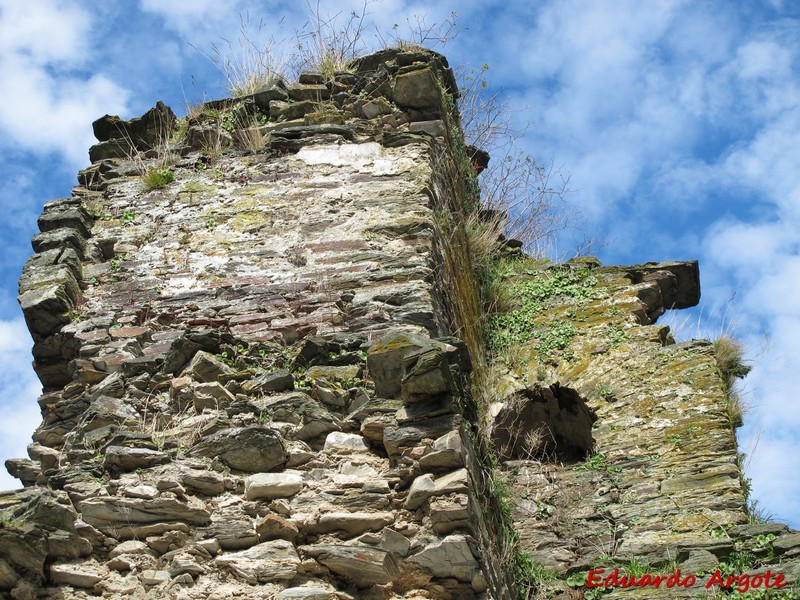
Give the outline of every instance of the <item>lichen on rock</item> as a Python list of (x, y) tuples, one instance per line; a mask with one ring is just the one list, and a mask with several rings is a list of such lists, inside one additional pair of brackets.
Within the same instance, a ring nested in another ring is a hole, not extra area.
[[(744, 493), (712, 346), (676, 343), (655, 321), (664, 309), (695, 303), (700, 295), (697, 263), (662, 263), (615, 269), (587, 260), (556, 266), (517, 261), (505, 275), (517, 302), (507, 315), (481, 315), (476, 273), (469, 265), (463, 218), (479, 207), (474, 174), (489, 158), (463, 144), (453, 103), (459, 91), (443, 55), (392, 49), (360, 58), (347, 73), (305, 73), (297, 83), (275, 82), (247, 97), (207, 102), (199, 116), (179, 122), (163, 103), (131, 122), (107, 115), (94, 123), (98, 141), (71, 197), (46, 204), (20, 284), (20, 304), (34, 339), (34, 367), (43, 385), (42, 418), (26, 458), (6, 462), (25, 489), (0, 495), (0, 594), (14, 597), (355, 598), (367, 592), (381, 598), (513, 598), (520, 588), (520, 551), (555, 572), (571, 572), (607, 558), (704, 564), (732, 549), (718, 540), (745, 526)], [(776, 555), (796, 555), (796, 533), (782, 530), (771, 546)], [(487, 345), (496, 362), (486, 367), (482, 324), (492, 324)], [(497, 447), (480, 434), (491, 413)], [(513, 494), (502, 503), (498, 492), (506, 480)], [(141, 177), (154, 170), (164, 176), (156, 183)], [(519, 534), (509, 536), (508, 522), (519, 524)], [(757, 536), (743, 528), (743, 541)]]

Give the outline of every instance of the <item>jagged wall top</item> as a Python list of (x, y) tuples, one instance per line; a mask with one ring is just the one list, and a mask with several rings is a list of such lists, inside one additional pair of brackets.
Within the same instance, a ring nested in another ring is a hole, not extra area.
[[(252, 95), (206, 102), (196, 116), (188, 118), (187, 146), (195, 151), (233, 143), (245, 149), (253, 149), (250, 144), (253, 135), (271, 134), (290, 139), (301, 137), (309, 133), (295, 128), (303, 126), (329, 125), (316, 133), (343, 134), (348, 140), (357, 135), (381, 137), (384, 132), (400, 131), (442, 133), (436, 123), (441, 117), (441, 89), (457, 98), (458, 90), (454, 75), (444, 56), (428, 50), (412, 52), (388, 49), (353, 61), (351, 69), (326, 76), (316, 72), (301, 73), (298, 82), (287, 84), (279, 78)], [(170, 109), (160, 103), (138, 119), (127, 121), (108, 115), (95, 121), (93, 128), (99, 143), (89, 150), (92, 162), (109, 158), (127, 158), (133, 152), (154, 148), (175, 127), (175, 118)], [(274, 140), (269, 149), (291, 149), (291, 145)], [(242, 130), (258, 130), (241, 135)]]

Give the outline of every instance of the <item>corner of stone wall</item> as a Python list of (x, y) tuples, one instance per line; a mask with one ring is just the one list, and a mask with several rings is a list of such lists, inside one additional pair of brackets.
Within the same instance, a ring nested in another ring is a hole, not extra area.
[[(721, 592), (720, 573), (759, 581), (763, 592), (766, 573), (780, 573), (795, 591), (799, 573), (795, 545), (800, 538), (785, 525), (773, 523), (750, 525), (728, 390), (723, 383), (712, 343), (701, 340), (676, 343), (667, 327), (655, 324), (666, 309), (693, 307), (701, 297), (697, 261), (656, 263), (624, 267), (604, 267), (595, 259), (578, 259), (559, 266), (519, 260), (506, 266), (504, 284), (518, 300), (507, 315), (490, 323), (491, 368), (494, 381), (491, 432), (501, 464), (501, 474), (512, 485), (513, 511), (523, 549), (537, 566), (535, 585), (543, 598), (587, 587), (588, 573), (628, 573), (673, 574), (677, 569), (698, 579), (693, 589), (645, 589), (643, 597), (695, 597), (712, 580), (711, 589)], [(608, 598), (622, 597), (628, 591), (611, 584)]]
[[(703, 342), (677, 344), (655, 320), (668, 308), (691, 306), (700, 297), (697, 262), (607, 267), (590, 258), (552, 266), (519, 259), (508, 263), (503, 283), (537, 305), (519, 305), (529, 323), (512, 354), (497, 360), (509, 337), (481, 308), (481, 280), (471, 253), (469, 222), (480, 209), (475, 175), (487, 158), (465, 146), (458, 127), (455, 80), (443, 55), (387, 49), (361, 59), (345, 74), (304, 73), (295, 83), (278, 82), (248, 97), (207, 102), (200, 116), (178, 120), (163, 103), (130, 122), (106, 115), (93, 124), (98, 141), (71, 197), (46, 204), (20, 284), (20, 304), (34, 339), (34, 365), (45, 389), (38, 400), (43, 418), (25, 458), (5, 463), (26, 488), (0, 496), (0, 591), (16, 598), (241, 597), (401, 598), (418, 590), (433, 598), (515, 598), (521, 593), (518, 568), (537, 568), (537, 594), (572, 594), (566, 578), (589, 568), (636, 562), (710, 571), (752, 554), (758, 574), (770, 567), (797, 581), (798, 534), (779, 524), (748, 525), (736, 444), (712, 347)], [(498, 494), (501, 483), (515, 494)]]
[[(94, 123), (97, 140), (71, 198), (47, 204), (20, 286), (20, 302), (34, 338), (35, 369), (45, 388), (39, 400), (43, 418), (25, 458), (6, 462), (26, 488), (4, 495), (0, 508), (0, 589), (17, 597), (146, 597), (246, 597), (400, 597), (416, 588), (435, 598), (510, 598), (510, 581), (495, 562), (496, 524), (482, 506), (485, 484), (463, 420), (480, 336), (455, 328), (463, 297), (477, 298), (471, 272), (455, 261), (454, 237), (443, 238), (437, 211), (448, 211), (458, 231), (461, 192), (442, 184), (455, 120), (443, 98), (458, 92), (445, 58), (435, 53), (388, 50), (363, 58), (329, 81), (317, 73), (304, 73), (296, 84), (280, 82), (249, 97), (208, 102), (199, 116), (178, 120), (163, 103), (130, 122), (107, 115)], [(445, 294), (456, 276), (458, 295)]]

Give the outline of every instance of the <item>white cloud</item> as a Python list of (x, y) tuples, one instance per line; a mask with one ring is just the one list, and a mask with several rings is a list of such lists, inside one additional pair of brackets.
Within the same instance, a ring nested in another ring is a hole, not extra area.
[(56, 62), (62, 64), (67, 61), (83, 60), (87, 49), (89, 15), (76, 4), (57, 0), (39, 0), (33, 3), (25, 0), (4, 0), (0, 13), (0, 55), (22, 53), (36, 63)]
[(790, 51), (772, 40), (765, 41), (753, 41), (747, 43), (737, 50), (738, 73), (739, 77), (746, 80), (774, 80), (786, 77), (791, 77), (791, 70), (792, 57)]
[(128, 92), (102, 75), (94, 76), (87, 80), (69, 78), (57, 79), (48, 74), (46, 66), (33, 64), (19, 59), (13, 62), (0, 60), (0, 86), (13, 92), (6, 94), (0, 110), (0, 126), (17, 146), (36, 153), (59, 152), (75, 170), (88, 165), (87, 149), (95, 142), (90, 123), (106, 112), (117, 114), (125, 112)]
[[(747, 460), (746, 476), (751, 479), (752, 491), (751, 498), (757, 500), (759, 507), (776, 520), (791, 523), (797, 528), (797, 517), (800, 513), (800, 496), (794, 486), (786, 484), (795, 478), (798, 467), (796, 458), (800, 441), (797, 437), (785, 437), (773, 429), (763, 428), (754, 451), (748, 453)], [(742, 442), (741, 447), (746, 451), (749, 440)]]
[[(32, 342), (23, 319), (0, 321), (0, 362), (3, 366), (0, 376), (0, 387), (3, 391), (0, 407), (3, 417), (0, 421), (0, 457), (27, 458), (26, 446), (31, 442), (31, 434), (41, 421), (39, 409), (36, 399), (41, 392), (41, 386), (31, 367), (31, 352)], [(11, 477), (0, 468), (0, 490), (21, 487), (19, 481)]]
[(199, 20), (212, 15), (229, 12), (235, 12), (238, 2), (224, 2), (224, 9), (219, 0), (172, 0), (165, 2), (158, 0), (141, 0), (141, 6), (142, 10), (160, 14), (171, 23), (176, 24), (187, 19)]
[[(259, 44), (262, 40), (262, 34), (267, 38), (272, 34), (282, 34), (285, 26), (279, 21), (284, 10), (274, 8), (281, 3), (271, 2), (272, 6), (265, 6), (264, 2), (255, 4), (246, 0), (231, 0), (223, 3), (218, 0), (178, 0), (167, 2), (156, 0), (140, 0), (140, 10), (156, 15), (162, 19), (165, 29), (176, 32), (183, 40), (191, 43), (203, 51), (209, 50), (211, 42), (220, 45), (224, 39), (236, 43), (243, 27), (250, 40)], [(300, 6), (298, 1), (294, 6)]]
[[(764, 270), (775, 264), (777, 255), (786, 253), (794, 232), (789, 224), (780, 222), (760, 223), (743, 223), (739, 221), (720, 220), (712, 226), (707, 239), (707, 254), (716, 266), (725, 269), (747, 270), (751, 278), (762, 274)], [(753, 281), (747, 281), (747, 285), (752, 285)]]
[(800, 187), (800, 131), (800, 97), (794, 106), (772, 121), (762, 125), (752, 139), (733, 150), (722, 166), (728, 181), (732, 184), (747, 185), (767, 195), (767, 200), (790, 212), (794, 215), (800, 215), (797, 204)]
[(4, 144), (42, 154), (58, 151), (76, 169), (87, 165), (86, 151), (93, 141), (90, 123), (104, 112), (125, 112), (128, 95), (127, 91), (104, 75), (89, 76), (77, 70), (88, 61), (91, 16), (73, 3), (49, 1), (23, 4), (15, 0), (0, 10), (0, 86), (4, 91), (3, 101), (0, 105), (0, 130), (7, 136)]
[[(800, 256), (795, 254), (766, 267), (755, 276), (745, 280), (746, 292), (744, 299), (747, 310), (755, 315), (762, 315), (772, 320), (776, 330), (785, 331), (786, 320), (794, 318), (798, 313), (797, 299), (800, 295)], [(780, 340), (792, 345), (784, 349), (793, 348), (797, 340), (786, 339), (781, 335)]]

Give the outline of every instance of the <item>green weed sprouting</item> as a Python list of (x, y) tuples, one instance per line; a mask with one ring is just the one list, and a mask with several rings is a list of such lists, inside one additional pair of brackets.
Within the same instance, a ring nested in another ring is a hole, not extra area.
[(745, 377), (750, 372), (751, 367), (745, 364), (743, 357), (744, 353), (744, 347), (742, 343), (728, 335), (721, 335), (713, 344), (718, 372), (722, 381), (725, 394), (725, 407), (731, 427), (735, 429), (743, 424), (743, 417), (746, 407), (736, 387), (737, 380)]
[(743, 359), (744, 351), (744, 347), (742, 343), (727, 335), (724, 335), (713, 342), (718, 370), (728, 391), (733, 388), (737, 379), (743, 378), (750, 372), (751, 367), (745, 364)]
[[(568, 321), (549, 321), (544, 328), (535, 326), (536, 317), (545, 310), (553, 298), (572, 298), (580, 301), (594, 299), (597, 294), (596, 285), (598, 280), (586, 269), (554, 269), (544, 271), (534, 271), (532, 278), (513, 281), (507, 284), (499, 283), (507, 288), (506, 296), (515, 299), (516, 305), (513, 309), (501, 314), (494, 315), (489, 318), (486, 333), (486, 343), (491, 353), (495, 356), (536, 338), (536, 351), (543, 357), (554, 351), (566, 351), (577, 332), (577, 328)], [(498, 268), (506, 271), (502, 274), (494, 274), (502, 280), (507, 272), (508, 267), (501, 264)]]
[(616, 347), (620, 345), (627, 337), (627, 332), (616, 324), (608, 324), (606, 330), (606, 335), (609, 341), (611, 347)]
[(170, 169), (166, 167), (155, 167), (147, 170), (142, 177), (143, 184), (147, 190), (161, 189), (165, 187), (174, 180), (174, 172)]

